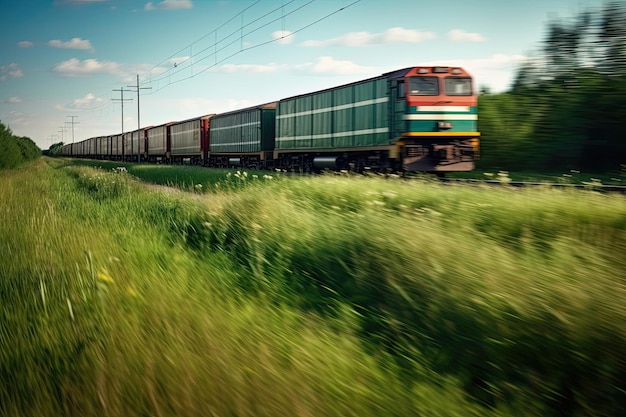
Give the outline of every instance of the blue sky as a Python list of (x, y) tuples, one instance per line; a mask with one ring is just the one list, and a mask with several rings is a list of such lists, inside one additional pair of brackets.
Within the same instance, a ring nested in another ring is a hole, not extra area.
[(75, 140), (121, 132), (122, 119), (119, 89), (125, 89), (124, 116), (124, 131), (137, 129), (137, 95), (132, 90), (139, 74), (141, 127), (245, 107), (363, 79), (400, 68), (419, 65), (461, 65), (476, 77), (476, 87), (487, 85), (495, 92), (507, 89), (519, 63), (537, 49), (550, 19), (571, 17), (586, 9), (600, 7), (603, 0), (459, 0), (437, 1), (405, 0), (152, 0), (13, 0), (0, 3), (0, 120), (17, 135), (31, 137), (43, 150), (63, 138), (65, 143), (72, 142), (72, 120)]

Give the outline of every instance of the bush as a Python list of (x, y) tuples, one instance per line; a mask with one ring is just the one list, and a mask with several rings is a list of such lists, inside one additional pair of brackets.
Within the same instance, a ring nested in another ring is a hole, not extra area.
[(12, 133), (4, 124), (0, 123), (0, 169), (10, 169), (15, 168), (25, 162), (33, 160), (39, 157), (41, 153), (41, 151), (31, 139), (24, 137), (15, 137)]

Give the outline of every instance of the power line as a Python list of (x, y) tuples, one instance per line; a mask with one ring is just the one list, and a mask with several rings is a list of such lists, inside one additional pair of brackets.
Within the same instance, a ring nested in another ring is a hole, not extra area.
[[(254, 2), (254, 3), (247, 7), (224, 23), (212, 31), (204, 35), (198, 39), (189, 44), (182, 48), (177, 52), (171, 55), (153, 66), (152, 69), (148, 73), (152, 72), (156, 68), (162, 64), (167, 62), (188, 48), (199, 42), (212, 34), (218, 33), (217, 31), (233, 21), (238, 17), (262, 1), (258, 0)], [(290, 3), (294, 1), (296, 0), (291, 0)]]
[[(170, 77), (187, 69), (187, 67), (180, 65), (212, 48), (213, 52), (194, 62), (195, 63), (202, 61), (212, 56), (216, 57), (215, 63), (210, 68), (224, 61), (224, 59), (218, 61), (216, 54), (237, 43), (243, 44), (243, 39), (247, 36), (278, 21), (282, 20), (287, 16), (291, 15), (299, 11), (318, 0), (310, 0), (304, 4), (285, 14), (284, 11), (284, 6), (289, 5), (296, 0), (292, 0), (274, 9), (244, 25), (243, 22), (239, 29), (234, 30), (219, 40), (216, 39), (214, 43), (207, 46), (181, 62), (176, 64), (173, 68), (169, 68), (155, 79), (150, 79), (150, 83), (158, 82)], [(282, 15), (253, 30), (243, 33), (243, 29), (248, 27), (258, 22), (280, 10)], [(239, 32), (239, 37), (227, 44), (217, 49), (218, 46)], [(239, 53), (252, 48), (244, 48), (241, 46)], [(278, 41), (278, 39), (263, 43), (265, 44)], [(236, 15), (242, 17), (245, 10)], [(210, 33), (217, 33), (219, 28)], [(169, 73), (175, 69), (178, 69), (170, 75)], [(232, 18), (229, 22), (234, 20), (236, 18)], [(232, 57), (232, 54), (226, 58)], [(192, 78), (188, 77), (184, 79)]]
[[(170, 85), (191, 79), (209, 70), (241, 53), (283, 40), (283, 39), (294, 35), (311, 27), (360, 2), (362, 0), (355, 0), (345, 6), (335, 10), (310, 23), (303, 26), (287, 35), (277, 39), (273, 39), (237, 51), (219, 60), (216, 59), (215, 63), (191, 75), (174, 81), (170, 81), (165, 85), (156, 89), (155, 93)], [(240, 35), (240, 38), (237, 38), (213, 53), (206, 56), (194, 62), (200, 62), (212, 56), (217, 56), (217, 52), (220, 52), (232, 45), (242, 41), (243, 38), (281, 19), (283, 17), (273, 20), (249, 32)], [(310, 0), (309, 2), (286, 14), (288, 15), (293, 14), (317, 0)], [(152, 82), (157, 82), (162, 80), (166, 77), (162, 77)], [(221, 40), (226, 39), (236, 32), (236, 31)], [(178, 73), (183, 70), (180, 70), (173, 74)], [(208, 47), (203, 50), (210, 49)]]
[[(215, 67), (244, 52), (283, 40), (307, 29), (353, 6), (362, 0), (356, 0), (325, 15), (285, 35), (284, 22), (286, 17), (300, 11), (318, 0), (310, 0), (292, 10), (285, 11), (285, 7), (295, 2), (297, 0), (290, 0), (246, 24), (241, 23), (240, 27), (232, 31), (218, 40), (218, 31), (233, 22), (239, 17), (243, 18), (243, 14), (261, 2), (261, 0), (257, 0), (252, 4), (248, 6), (212, 31), (204, 35), (157, 64), (153, 66), (151, 70), (143, 74), (144, 83), (153, 84), (168, 80), (166, 84), (156, 87), (151, 94), (155, 93), (171, 85), (191, 79)], [(283, 36), (250, 46), (244, 48), (243, 39), (264, 28), (282, 20)], [(169, 61), (188, 48), (191, 50), (193, 46), (212, 35), (215, 39), (213, 43), (194, 53), (189, 52), (189, 57), (160, 73), (155, 79), (150, 78), (153, 71), (162, 64)], [(193, 65), (203, 61), (211, 57), (215, 58), (214, 63), (188, 76), (171, 81), (171, 77), (190, 68), (193, 72)], [(243, 30), (270, 16), (280, 10), (280, 16), (269, 21), (244, 33)], [(218, 54), (237, 43), (241, 43), (240, 49), (218, 60)], [(90, 113), (104, 108), (111, 103), (105, 102), (99, 106), (83, 112)], [(95, 116), (85, 120), (90, 120), (94, 118), (107, 116), (113, 113), (113, 108), (105, 115)], [(112, 101), (122, 101), (122, 131), (123, 129), (123, 101), (119, 99), (112, 99)], [(233, 40), (218, 48), (219, 45), (224, 43), (234, 36)], [(138, 88), (139, 83), (138, 74), (137, 85), (128, 87)], [(211, 49), (214, 50), (203, 56), (201, 55)], [(139, 121), (139, 96), (138, 98), (138, 123)], [(140, 87), (144, 89), (153, 87)], [(122, 90), (112, 90), (119, 91), (123, 95)], [(147, 73), (149, 79), (145, 79)]]
[(71, 122), (65, 122), (72, 125), (72, 143), (74, 143), (74, 126), (75, 124), (79, 124), (79, 122), (75, 122), (74, 119), (80, 117), (78, 116), (66, 116), (72, 119)]
[[(137, 74), (136, 86), (128, 86), (126, 87), (136, 88), (137, 98), (137, 121), (138, 129), (137, 133), (139, 136), (141, 130), (140, 119), (140, 90), (145, 89), (150, 89), (153, 87), (140, 87), (139, 80), (139, 75)], [(140, 137), (138, 141), (137, 158), (137, 163), (141, 162), (140, 159), (140, 147), (139, 145), (140, 141)], [(131, 155), (133, 152), (133, 146), (132, 135), (131, 138)], [(134, 90), (129, 90), (132, 91)]]
[[(158, 63), (154, 65), (150, 71), (148, 71), (148, 74), (161, 65), (179, 54), (187, 48), (199, 42), (212, 34), (217, 34), (217, 31), (230, 23), (245, 12), (247, 11), (261, 2), (261, 0), (256, 0), (254, 3), (248, 6), (225, 22), (213, 31), (206, 34), (190, 44), (181, 49), (177, 52), (171, 55)], [(104, 102), (100, 105), (86, 110), (82, 110), (83, 113), (91, 113), (101, 109), (105, 108), (111, 104), (110, 102)], [(91, 120), (94, 118), (107, 116), (113, 113), (113, 109), (111, 109), (107, 114), (98, 116), (97, 115), (90, 118), (83, 120)], [(296, 0), (291, 0), (290, 3)]]
[(124, 99), (124, 91), (125, 91), (123, 87), (120, 88), (122, 89), (114, 89), (111, 91), (119, 91), (121, 95), (121, 99), (110, 99), (113, 101), (119, 101), (121, 104), (121, 125), (122, 131), (121, 135), (122, 141), (122, 151), (121, 153), (122, 157), (122, 161), (124, 158), (125, 148), (124, 127), (124, 115), (123, 111), (124, 105), (124, 101), (132, 101), (132, 99)]

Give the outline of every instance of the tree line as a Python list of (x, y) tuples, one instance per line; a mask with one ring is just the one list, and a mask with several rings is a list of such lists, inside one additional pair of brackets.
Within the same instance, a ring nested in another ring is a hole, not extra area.
[(626, 117), (626, 5), (612, 2), (599, 9), (589, 9), (568, 20), (553, 19), (548, 23), (546, 34), (538, 49), (518, 69), (509, 91), (492, 95), (484, 88), (479, 97), (479, 127), (482, 137), (480, 167), (486, 169), (525, 170), (547, 172), (556, 172), (560, 170), (581, 169), (597, 172), (623, 170), (626, 163), (626, 138), (623, 127)]
[(0, 122), (0, 169), (9, 169), (17, 167), (26, 162), (39, 158), (41, 154), (41, 150), (30, 138), (15, 136), (9, 128)]

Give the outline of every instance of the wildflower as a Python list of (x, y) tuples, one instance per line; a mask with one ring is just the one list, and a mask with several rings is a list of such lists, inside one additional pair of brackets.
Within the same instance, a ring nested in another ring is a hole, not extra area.
[(113, 283), (114, 281), (112, 277), (106, 272), (98, 272), (98, 274), (97, 275), (99, 280), (109, 283)]

